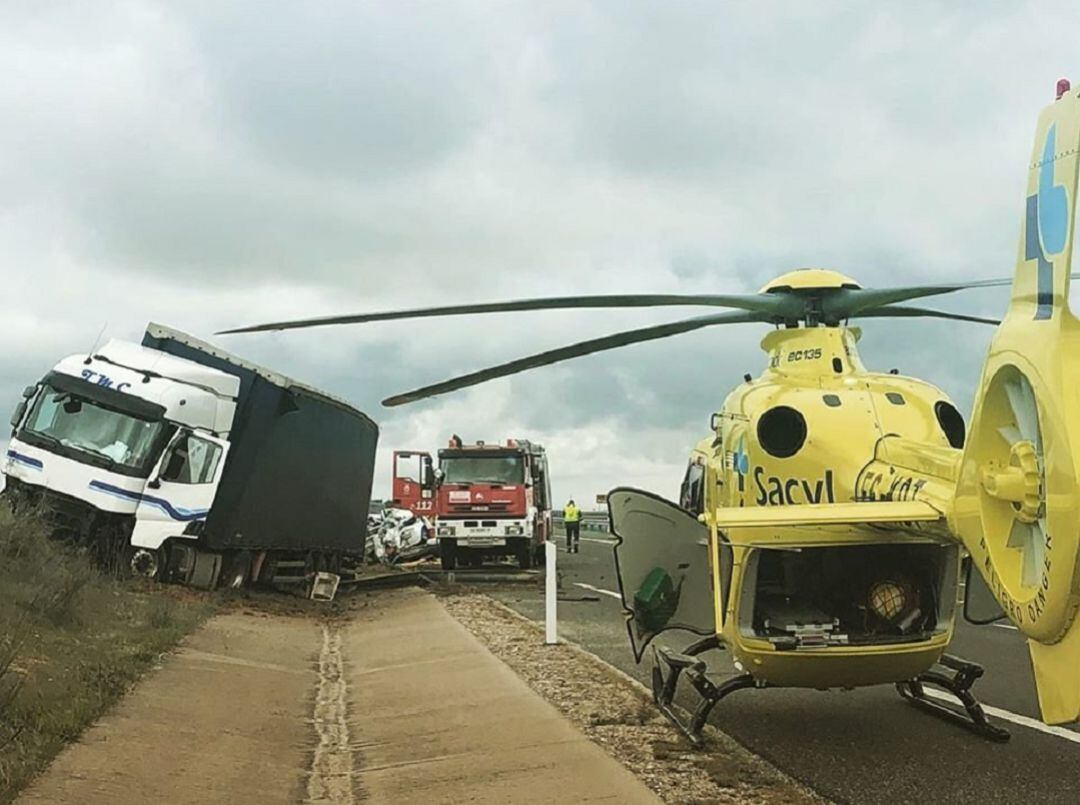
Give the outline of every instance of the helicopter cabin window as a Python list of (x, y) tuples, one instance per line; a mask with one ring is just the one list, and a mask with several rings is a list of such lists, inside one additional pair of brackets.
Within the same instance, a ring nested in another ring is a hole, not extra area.
[(841, 407), (841, 400), (839, 396), (835, 394), (823, 394), (823, 400), (827, 406), (832, 407)]
[(807, 427), (805, 419), (799, 411), (788, 406), (777, 406), (766, 411), (759, 419), (757, 427), (758, 440), (764, 450), (770, 455), (777, 458), (787, 458), (793, 456), (803, 447), (807, 434)]
[(842, 373), (843, 369), (843, 364), (839, 357), (834, 357), (832, 360), (832, 365), (834, 372), (838, 373)]
[(959, 449), (963, 448), (966, 440), (966, 427), (963, 417), (954, 405), (944, 400), (940, 400), (934, 404), (934, 409), (937, 420), (949, 443), (954, 448)]
[(726, 538), (722, 537), (719, 546), (721, 589), (721, 607), (726, 616), (730, 594), (734, 562), (733, 548)]
[(895, 392), (887, 392), (885, 396), (888, 401), (893, 404), (899, 406), (905, 405), (906, 401), (902, 394)]
[(886, 544), (806, 548), (800, 550), (758, 549), (751, 555), (743, 588), (739, 629), (746, 635), (770, 640), (778, 650), (837, 646), (919, 642), (946, 631), (952, 621), (957, 595), (958, 545)]
[(682, 508), (700, 515), (704, 510), (704, 468), (701, 464), (691, 463), (688, 467), (680, 491), (680, 504)]

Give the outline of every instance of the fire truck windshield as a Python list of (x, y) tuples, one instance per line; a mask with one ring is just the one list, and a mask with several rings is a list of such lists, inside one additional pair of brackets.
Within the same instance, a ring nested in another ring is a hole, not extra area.
[(508, 485), (524, 483), (524, 464), (521, 456), (509, 455), (484, 455), (470, 456), (445, 456), (440, 458), (440, 467), (443, 473), (443, 483), (487, 483)]

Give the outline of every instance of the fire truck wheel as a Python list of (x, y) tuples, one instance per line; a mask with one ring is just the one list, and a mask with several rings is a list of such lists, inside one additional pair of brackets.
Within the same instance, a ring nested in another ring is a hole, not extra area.
[(533, 564), (533, 550), (529, 540), (520, 540), (516, 550), (516, 556), (520, 568), (526, 570), (531, 568)]
[(457, 548), (455, 540), (447, 540), (445, 539), (440, 541), (440, 550), (441, 566), (443, 570), (450, 571), (455, 570), (457, 563)]

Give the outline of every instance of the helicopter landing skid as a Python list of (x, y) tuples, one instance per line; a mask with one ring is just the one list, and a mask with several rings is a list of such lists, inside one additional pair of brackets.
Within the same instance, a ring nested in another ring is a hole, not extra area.
[[(730, 678), (717, 685), (706, 677), (706, 663), (696, 656), (703, 652), (722, 646), (715, 634), (693, 644), (680, 653), (662, 647), (654, 649), (654, 662), (652, 672), (652, 685), (654, 701), (660, 711), (687, 739), (696, 748), (701, 748), (704, 743), (701, 732), (714, 706), (729, 694), (741, 689), (758, 686), (752, 676), (745, 674)], [(679, 678), (683, 673), (702, 699), (687, 721), (676, 711), (673, 702)], [(668, 670), (666, 676), (661, 666), (666, 666)]]
[[(930, 669), (920, 674), (912, 680), (896, 683), (897, 690), (902, 697), (913, 704), (931, 713), (955, 722), (990, 740), (997, 742), (1007, 742), (1011, 736), (1009, 731), (990, 722), (981, 705), (970, 691), (971, 686), (983, 675), (984, 670), (980, 665), (949, 655), (942, 655), (938, 664), (944, 670)], [(963, 707), (964, 713), (927, 696), (923, 686), (928, 684), (939, 687), (954, 695)]]

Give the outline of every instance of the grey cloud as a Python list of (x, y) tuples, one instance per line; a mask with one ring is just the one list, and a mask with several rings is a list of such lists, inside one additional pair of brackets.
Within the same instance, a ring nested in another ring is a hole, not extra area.
[[(0, 275), (14, 298), (0, 329), (10, 349), (0, 360), (0, 405), (62, 354), (84, 348), (107, 320), (111, 334), (135, 338), (150, 318), (205, 334), (225, 326), (331, 313), (520, 296), (617, 291), (753, 291), (781, 272), (806, 264), (836, 267), (870, 286), (1012, 273), (1031, 130), (1059, 72), (1075, 67), (1075, 10), (920, 3), (860, 10), (846, 3), (719, 5), (712, 3), (360, 4), (325, 2), (291, 6), (134, 3), (44, 11), (33, 3), (0, 12), (0, 67), (9, 78), (0, 91)], [(441, 440), (458, 426), (481, 439), (529, 433), (556, 446), (567, 479), (586, 487), (626, 481), (672, 487), (682, 458), (730, 387), (765, 363), (757, 347), (765, 327), (722, 328), (582, 359), (405, 409), (381, 410), (377, 402), (390, 393), (557, 345), (696, 311), (500, 316), (219, 339), (228, 348), (348, 397), (381, 421), (385, 443)], [(959, 323), (866, 322), (862, 350), (868, 365), (925, 376), (968, 408), (990, 332)], [(941, 299), (941, 308), (996, 314), (1007, 302), (1004, 290)]]
[(337, 182), (375, 183), (439, 161), (474, 139), (485, 122), (484, 103), (496, 90), (494, 33), (485, 22), (486, 14), (475, 4), (425, 5), (332, 2), (282, 6), (269, 15), (262, 3), (244, 3), (225, 8), (217, 2), (205, 8), (189, 22), (193, 43), (208, 68), (208, 78), (226, 128), (236, 128), (270, 160), (304, 172), (314, 172)]

